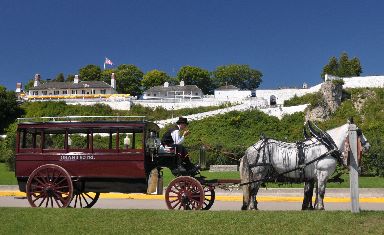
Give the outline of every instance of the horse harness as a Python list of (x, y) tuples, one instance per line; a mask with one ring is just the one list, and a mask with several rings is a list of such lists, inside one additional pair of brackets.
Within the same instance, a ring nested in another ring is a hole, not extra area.
[[(305, 167), (328, 156), (334, 157), (338, 162), (342, 164), (342, 160), (340, 157), (342, 154), (338, 149), (335, 144), (331, 138), (327, 136), (323, 136), (322, 138), (315, 138), (327, 148), (328, 152), (327, 152), (312, 160), (308, 162), (305, 162), (306, 157), (304, 151), (306, 144), (302, 141), (296, 142), (297, 153), (298, 163), (298, 167), (272, 176), (265, 177), (262, 179), (244, 183), (240, 183), (239, 186), (247, 185), (253, 183), (262, 182), (276, 179), (284, 175), (294, 171), (300, 170), (300, 178), (305, 180)], [(268, 147), (268, 143), (269, 139), (263, 136), (262, 140), (263, 140), (259, 147), (257, 149), (254, 144), (253, 147), (256, 151), (257, 155), (255, 163), (249, 165), (250, 168), (261, 166), (268, 166), (268, 171), (267, 175), (270, 175), (272, 167), (270, 150)], [(261, 148), (263, 152), (263, 156), (261, 164), (259, 162), (260, 156), (260, 152)], [(268, 156), (268, 160), (267, 158), (266, 154)], [(268, 154), (265, 152), (268, 151)]]

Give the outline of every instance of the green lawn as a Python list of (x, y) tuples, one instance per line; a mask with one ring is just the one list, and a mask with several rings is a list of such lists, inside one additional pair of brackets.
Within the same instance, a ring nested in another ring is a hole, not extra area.
[(0, 208), (0, 220), (2, 224), (0, 228), (0, 234), (87, 234), (218, 234), (384, 234), (384, 212), (364, 211), (355, 215), (351, 212), (299, 211), (178, 211), (156, 210), (127, 210), (105, 209), (70, 209), (16, 208)]
[(4, 163), (0, 163), (0, 185), (16, 185), (17, 183), (14, 172), (9, 171)]

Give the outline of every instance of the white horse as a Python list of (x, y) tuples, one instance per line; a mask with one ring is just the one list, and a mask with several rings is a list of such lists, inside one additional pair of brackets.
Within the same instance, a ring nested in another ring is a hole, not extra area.
[[(297, 143), (287, 143), (271, 139), (262, 139), (247, 149), (245, 154), (242, 158), (240, 164), (240, 169), (241, 185), (243, 185), (243, 203), (242, 210), (253, 209), (257, 209), (257, 202), (256, 198), (261, 182), (269, 177), (287, 172), (283, 177), (299, 180), (305, 182), (304, 191), (304, 197), (302, 209), (313, 209), (312, 204), (312, 198), (314, 186), (316, 181), (316, 194), (315, 209), (324, 209), (324, 205), (323, 201), (325, 193), (326, 183), (330, 176), (334, 173), (338, 161), (342, 158), (341, 154), (334, 154), (344, 152), (349, 124), (346, 124), (328, 131), (327, 132), (336, 146), (338, 151), (333, 152), (333, 154), (325, 154), (330, 151), (325, 145), (315, 138), (308, 139), (302, 143), (299, 149)], [(370, 145), (364, 135), (358, 130), (358, 138), (364, 151), (368, 149)]]

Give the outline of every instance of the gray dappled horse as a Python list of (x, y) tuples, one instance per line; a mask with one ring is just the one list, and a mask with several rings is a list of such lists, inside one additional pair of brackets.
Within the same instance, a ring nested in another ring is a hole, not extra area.
[[(302, 142), (301, 149), (298, 148), (296, 143), (288, 143), (270, 139), (262, 139), (247, 149), (245, 154), (242, 158), (240, 164), (240, 176), (243, 189), (243, 203), (242, 210), (253, 209), (257, 209), (257, 201), (256, 197), (262, 180), (270, 177), (272, 173), (279, 174), (287, 172), (283, 177), (299, 180), (305, 182), (304, 191), (304, 197), (302, 209), (313, 209), (312, 204), (312, 198), (314, 186), (316, 182), (316, 194), (315, 209), (324, 209), (324, 204), (323, 202), (327, 180), (334, 173), (337, 163), (340, 159), (342, 154), (325, 154), (330, 151), (324, 143), (314, 137)], [(345, 124), (341, 126), (327, 131), (328, 136), (334, 141), (333, 145), (337, 153), (344, 153), (349, 124)], [(367, 140), (361, 132), (357, 131), (358, 138), (364, 150), (369, 149), (369, 144)], [(299, 160), (299, 155), (305, 156)], [(295, 170), (301, 165), (302, 169)]]

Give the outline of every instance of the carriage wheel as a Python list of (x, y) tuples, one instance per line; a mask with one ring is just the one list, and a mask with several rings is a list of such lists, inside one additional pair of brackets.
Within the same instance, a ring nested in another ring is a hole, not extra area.
[(204, 191), (204, 201), (203, 205), (202, 210), (209, 210), (212, 206), (214, 204), (215, 198), (215, 194), (214, 187), (212, 186), (205, 186), (203, 187)]
[(100, 194), (99, 192), (95, 193), (83, 192), (74, 192), (73, 195), (73, 197), (69, 205), (69, 207), (78, 208), (90, 208), (98, 201)]
[(56, 208), (67, 207), (71, 200), (73, 193), (73, 187), (71, 178), (67, 171), (63, 168), (59, 166), (52, 164), (48, 164), (39, 167), (33, 171), (29, 177), (27, 182), (26, 189), (27, 198), (29, 202), (32, 207), (49, 207)]
[(165, 198), (168, 209), (189, 210), (198, 210), (202, 209), (204, 200), (204, 190), (199, 181), (191, 177), (187, 176), (178, 177), (171, 182), (167, 188), (165, 194)]

